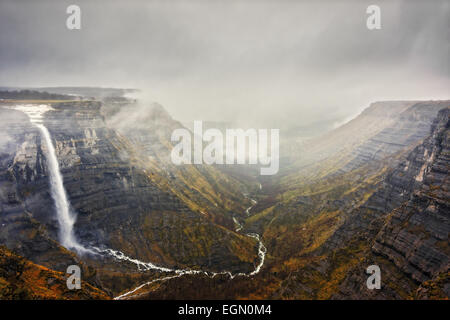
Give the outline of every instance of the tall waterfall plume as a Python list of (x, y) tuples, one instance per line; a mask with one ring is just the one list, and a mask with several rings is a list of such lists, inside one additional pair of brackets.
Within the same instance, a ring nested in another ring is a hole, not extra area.
[(51, 195), (55, 204), (59, 229), (59, 239), (61, 244), (68, 249), (74, 249), (79, 252), (91, 251), (82, 246), (76, 239), (74, 233), (73, 228), (76, 218), (71, 209), (63, 183), (63, 179), (60, 170), (55, 148), (52, 141), (50, 133), (43, 123), (43, 114), (52, 109), (47, 105), (19, 105), (14, 107), (14, 109), (19, 110), (25, 113), (29, 116), (31, 122), (40, 130), (42, 139), (45, 141), (46, 149), (47, 149), (46, 156), (50, 181), (50, 185)]

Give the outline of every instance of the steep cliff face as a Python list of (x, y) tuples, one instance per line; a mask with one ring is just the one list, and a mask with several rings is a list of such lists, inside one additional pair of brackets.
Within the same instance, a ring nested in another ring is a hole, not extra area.
[[(383, 226), (374, 239), (371, 251), (364, 259), (380, 265), (386, 290), (370, 292), (358, 283), (366, 276), (361, 273), (363, 268), (359, 267), (353, 275), (348, 277), (341, 287), (341, 296), (350, 297), (380, 297), (384, 298), (403, 297), (407, 296), (421, 298), (445, 298), (450, 296), (449, 272), (450, 266), (449, 234), (450, 230), (449, 174), (450, 164), (450, 139), (449, 122), (450, 108), (440, 111), (433, 125), (432, 134), (420, 145), (411, 152), (404, 163), (398, 166), (386, 182), (385, 191), (377, 198), (378, 203), (382, 196), (400, 194), (407, 195), (407, 201), (398, 201), (394, 204), (386, 199), (395, 209), (389, 210)], [(392, 290), (395, 281), (397, 290)], [(385, 291), (391, 291), (391, 295), (387, 295)]]
[[(171, 267), (186, 266), (211, 270), (250, 271), (257, 258), (257, 244), (255, 240), (244, 236), (215, 223), (199, 212), (194, 211), (176, 194), (168, 188), (164, 189), (154, 181), (146, 159), (135, 153), (134, 143), (107, 126), (100, 111), (101, 103), (93, 101), (54, 103), (51, 111), (45, 112), (44, 123), (53, 139), (69, 200), (78, 217), (74, 230), (77, 237), (85, 246), (109, 247), (123, 252), (131, 257)], [(2, 178), (1, 188), (2, 204), (0, 238), (8, 247), (33, 261), (62, 270), (76, 257), (58, 245), (58, 231), (52, 199), (49, 194), (48, 175), (46, 163), (46, 146), (41, 141), (39, 132), (21, 112), (2, 108), (2, 137), (10, 137), (8, 141), (2, 144), (1, 162)], [(61, 261), (55, 259), (55, 255), (65, 256)]]

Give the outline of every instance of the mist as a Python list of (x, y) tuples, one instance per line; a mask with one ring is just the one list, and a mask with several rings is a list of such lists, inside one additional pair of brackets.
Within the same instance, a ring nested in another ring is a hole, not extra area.
[(376, 100), (413, 100), (448, 99), (450, 86), (449, 57), (449, 35), (450, 7), (448, 1), (376, 1), (381, 9), (381, 30), (366, 29), (366, 8), (374, 1), (296, 1), (175, 1), (170, 3), (159, 1), (76, 1), (82, 12), (82, 30), (68, 30), (64, 24), (68, 15), (64, 12), (71, 1), (7, 1), (0, 2), (0, 86), (94, 86), (141, 89), (141, 100), (160, 103), (175, 119), (184, 123), (196, 120), (233, 122), (240, 126), (279, 128), (298, 127), (326, 121), (331, 127), (350, 119)]

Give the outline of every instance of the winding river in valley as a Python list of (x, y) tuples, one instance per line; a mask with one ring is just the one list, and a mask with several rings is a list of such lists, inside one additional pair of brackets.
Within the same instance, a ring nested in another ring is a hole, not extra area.
[[(190, 269), (171, 269), (154, 265), (155, 264), (140, 261), (136, 259), (129, 258), (121, 252), (110, 249), (102, 250), (100, 252), (109, 254), (120, 260), (125, 260), (134, 263), (142, 270), (155, 270), (163, 272), (173, 272), (174, 275), (164, 277), (152, 280), (140, 285), (137, 287), (129, 291), (114, 298), (116, 300), (128, 298), (144, 287), (156, 282), (164, 281), (184, 276), (185, 275), (190, 275), (194, 274), (203, 275), (213, 278), (219, 275), (227, 275), (232, 279), (239, 276), (246, 277), (250, 277), (259, 273), (264, 264), (266, 254), (267, 250), (260, 238), (259, 234), (253, 233), (247, 233), (246, 236), (254, 238), (258, 241), (258, 254), (259, 262), (251, 273), (233, 273), (229, 271), (215, 272), (206, 271)], [(256, 205), (256, 200), (250, 198), (252, 205), (245, 210), (247, 214), (252, 207)], [(234, 218), (233, 219), (238, 226), (236, 230), (237, 232), (242, 229), (242, 225)], [(97, 247), (93, 249), (99, 250)]]

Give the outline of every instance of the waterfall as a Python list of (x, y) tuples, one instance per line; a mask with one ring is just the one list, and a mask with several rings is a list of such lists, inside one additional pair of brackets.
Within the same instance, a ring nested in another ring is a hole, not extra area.
[(67, 248), (72, 248), (78, 251), (84, 249), (76, 240), (73, 231), (73, 226), (75, 222), (75, 217), (71, 212), (69, 203), (66, 192), (63, 185), (63, 179), (59, 167), (59, 165), (54, 146), (52, 142), (50, 134), (48, 130), (44, 125), (36, 123), (35, 125), (40, 129), (42, 138), (45, 142), (48, 151), (47, 158), (48, 169), (50, 178), (51, 194), (55, 204), (59, 226), (59, 237), (62, 245)]
[(69, 249), (74, 249), (79, 252), (87, 252), (92, 250), (84, 248), (76, 239), (73, 231), (73, 227), (75, 222), (75, 216), (72, 214), (67, 196), (63, 183), (63, 179), (60, 170), (55, 148), (52, 141), (51, 136), (47, 128), (42, 124), (43, 114), (52, 109), (46, 105), (19, 105), (12, 108), (19, 110), (27, 114), (31, 122), (40, 130), (42, 139), (44, 140), (47, 148), (46, 158), (47, 162), (50, 181), (50, 191), (55, 204), (59, 229), (59, 240), (62, 245)]

